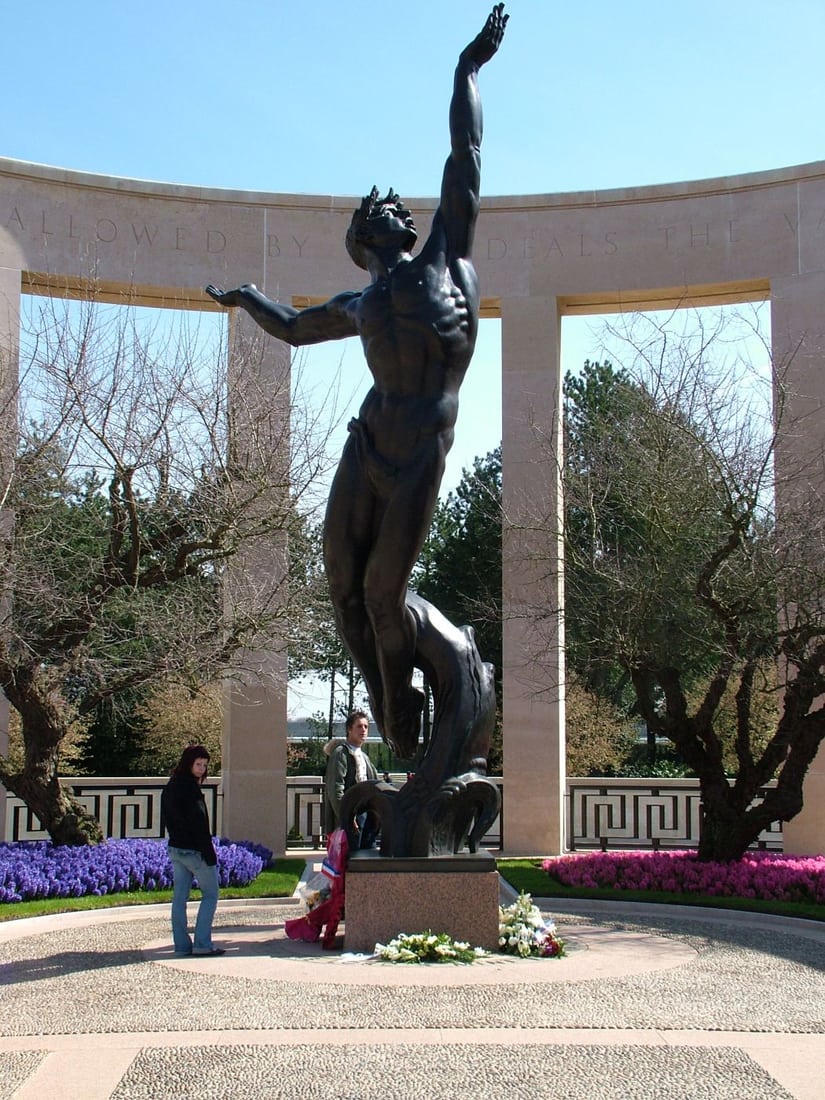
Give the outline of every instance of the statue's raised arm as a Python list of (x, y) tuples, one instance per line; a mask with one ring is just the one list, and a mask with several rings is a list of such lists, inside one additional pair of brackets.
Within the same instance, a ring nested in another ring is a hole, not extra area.
[(481, 31), (465, 49), (462, 53), (461, 58), (470, 60), (479, 68), (493, 57), (499, 48), (501, 43), (509, 16), (503, 12), (504, 2), (495, 5)]
[(442, 184), (440, 208), (434, 223), (434, 230), (445, 229), (451, 251), (456, 256), (469, 257), (471, 250), (480, 197), (480, 151), (483, 129), (481, 104), (477, 79), (478, 70), (495, 55), (501, 43), (509, 16), (503, 12), (504, 4), (500, 3), (494, 6), (481, 31), (460, 54), (455, 73), (454, 86), (449, 115), (451, 151), (445, 166)]

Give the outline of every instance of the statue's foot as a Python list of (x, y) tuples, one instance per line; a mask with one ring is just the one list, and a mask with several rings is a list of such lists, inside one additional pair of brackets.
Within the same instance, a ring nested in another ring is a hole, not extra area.
[(397, 757), (403, 760), (410, 760), (415, 756), (418, 746), (421, 729), (421, 719), (426, 699), (423, 692), (411, 686), (404, 696), (393, 699), (391, 707), (389, 699), (385, 701), (383, 731), (384, 737)]

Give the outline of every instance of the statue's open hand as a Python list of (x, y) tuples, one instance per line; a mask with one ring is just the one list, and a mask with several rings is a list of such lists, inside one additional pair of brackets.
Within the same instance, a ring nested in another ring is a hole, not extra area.
[(232, 290), (224, 291), (217, 287), (211, 284), (205, 287), (205, 290), (208, 295), (221, 305), (231, 307), (240, 304), (243, 291), (249, 288), (254, 289), (254, 284), (246, 284), (243, 286)]
[(504, 3), (497, 3), (493, 8), (481, 32), (465, 49), (464, 54), (479, 66), (483, 65), (495, 55), (502, 41), (509, 15), (504, 13)]

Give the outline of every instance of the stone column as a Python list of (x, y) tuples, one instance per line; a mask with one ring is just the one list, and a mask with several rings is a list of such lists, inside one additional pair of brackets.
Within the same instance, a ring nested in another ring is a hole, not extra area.
[[(16, 442), (16, 401), (15, 394), (18, 378), (21, 281), (21, 271), (14, 257), (5, 254), (0, 234), (0, 492), (4, 492), (11, 476)], [(0, 754), (5, 754), (8, 750), (9, 705), (4, 694), (0, 693)], [(0, 785), (0, 840), (9, 839), (5, 837), (6, 808), (6, 789)], [(8, 594), (0, 589), (0, 605), (4, 610), (8, 605)], [(0, 513), (0, 528), (12, 522), (11, 515)]]
[[(287, 662), (284, 637), (268, 635), (257, 638), (254, 647), (242, 653), (242, 669), (226, 688), (223, 752), (223, 833), (234, 840), (252, 840), (270, 846), (276, 854), (284, 854), (286, 842)], [(234, 459), (251, 477), (260, 469), (270, 484), (258, 506), (283, 509), (288, 463), (290, 395), (290, 355), (287, 346), (264, 335), (241, 310), (232, 310), (230, 325), (230, 402)], [(286, 534), (277, 532), (253, 549), (247, 547), (233, 560), (227, 579), (227, 600), (235, 605), (246, 600), (257, 607), (268, 600), (284, 606), (288, 563)]]
[[(789, 407), (777, 449), (776, 465), (780, 488), (777, 501), (778, 520), (781, 530), (784, 492), (792, 499), (797, 492), (813, 499), (818, 506), (809, 516), (822, 522), (821, 508), (825, 487), (825, 284), (825, 271), (774, 279), (771, 284), (771, 315), (773, 359), (780, 371), (786, 363), (789, 389)], [(823, 742), (804, 780), (802, 812), (783, 826), (785, 853), (801, 855), (825, 853), (825, 746)], [(795, 470), (801, 471), (792, 483), (783, 485), (782, 479)]]
[(503, 382), (502, 420), (503, 504), (505, 513), (503, 543), (503, 664), (504, 848), (508, 854), (558, 855), (564, 848), (565, 743), (564, 732), (562, 592), (562, 551), (560, 510), (560, 327), (556, 298), (521, 298), (502, 301), (502, 360)]

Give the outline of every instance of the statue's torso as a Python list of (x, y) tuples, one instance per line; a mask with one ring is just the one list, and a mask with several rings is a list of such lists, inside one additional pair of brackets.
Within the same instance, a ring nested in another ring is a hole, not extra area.
[(363, 403), (360, 415), (383, 453), (405, 454), (421, 437), (450, 432), (449, 447), (458, 409), (458, 391), (471, 357), (477, 332), (477, 292), (473, 269), (465, 263), (459, 269), (412, 261), (400, 265), (362, 291), (355, 308), (356, 324), (375, 384)]

